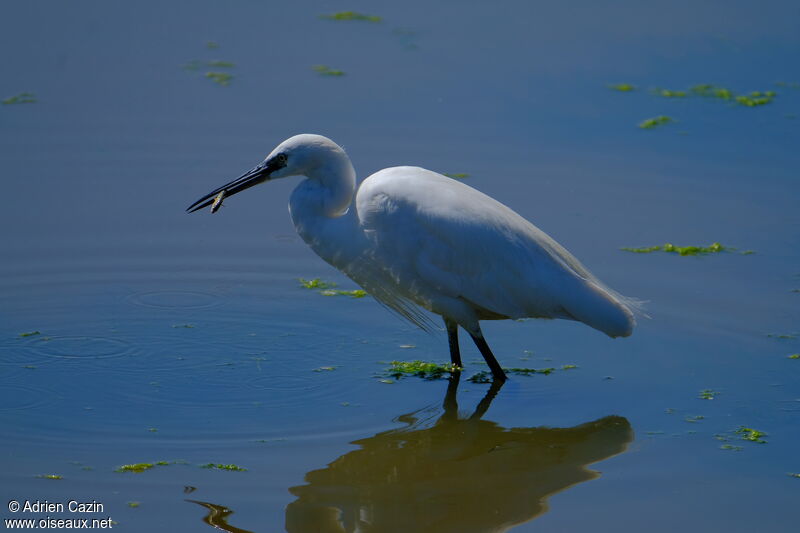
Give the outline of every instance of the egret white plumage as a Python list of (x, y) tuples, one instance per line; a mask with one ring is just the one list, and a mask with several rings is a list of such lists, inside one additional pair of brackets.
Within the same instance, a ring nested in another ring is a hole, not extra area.
[(558, 243), (510, 208), (461, 182), (423, 168), (406, 166), (383, 169), (369, 176), (356, 189), (356, 174), (348, 156), (340, 146), (321, 135), (303, 134), (289, 138), (276, 147), (265, 160), (239, 178), (203, 196), (186, 210), (192, 212), (211, 205), (215, 211), (222, 199), (269, 180), (298, 175), (306, 177), (292, 192), (289, 205), (291, 217), (299, 235), (319, 256), (351, 278), (378, 301), (425, 330), (433, 325), (421, 308), (442, 316), (447, 330), (452, 364), (462, 367), (458, 339), (458, 326), (469, 333), (498, 381), (507, 378), (483, 336), (479, 320), (534, 318), (559, 318), (580, 321), (612, 337), (628, 337), (634, 328), (633, 302), (609, 289)]

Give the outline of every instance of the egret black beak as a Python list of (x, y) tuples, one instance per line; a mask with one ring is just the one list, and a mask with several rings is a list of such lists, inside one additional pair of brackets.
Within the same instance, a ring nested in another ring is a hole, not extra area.
[(213, 204), (212, 213), (220, 206), (223, 198), (226, 198), (245, 190), (253, 186), (264, 182), (268, 180), (271, 173), (279, 167), (274, 163), (268, 161), (255, 167), (240, 177), (233, 181), (216, 189), (202, 197), (187, 208), (187, 212), (193, 212)]

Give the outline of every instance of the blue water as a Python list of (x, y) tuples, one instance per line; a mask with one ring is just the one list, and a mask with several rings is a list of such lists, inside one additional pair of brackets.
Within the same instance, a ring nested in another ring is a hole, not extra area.
[[(800, 393), (800, 328), (800, 218), (797, 213), (800, 124), (798, 4), (791, 2), (549, 3), (419, 2), (203, 2), (37, 1), (5, 5), (0, 20), (0, 99), (34, 92), (37, 103), (0, 106), (0, 173), (3, 185), (0, 266), (0, 518), (45, 518), (47, 513), (11, 513), (6, 501), (102, 501), (103, 514), (49, 513), (55, 518), (112, 518), (125, 531), (362, 531), (583, 531), (795, 531), (797, 518)], [(183, 213), (194, 199), (250, 169), (280, 141), (299, 132), (323, 133), (346, 148), (360, 177), (388, 166), (411, 163), (442, 172), (470, 174), (464, 182), (504, 202), (561, 242), (612, 288), (647, 301), (647, 314), (631, 338), (612, 340), (580, 324), (559, 321), (485, 322), (485, 334), (503, 366), (578, 368), (512, 379), (498, 392), (465, 379), (484, 368), (477, 350), (462, 341), (467, 369), (457, 389), (458, 417), (451, 406), (457, 391), (444, 380), (382, 382), (388, 360), (448, 360), (446, 335), (424, 333), (400, 321), (369, 298), (326, 297), (300, 287), (297, 277), (326, 279), (347, 290), (357, 287), (314, 255), (294, 233), (285, 206), (296, 179), (270, 183), (229, 200), (218, 215)], [(740, 92), (775, 90), (774, 102), (754, 109), (704, 98), (664, 99), (649, 93), (648, 88), (685, 89), (705, 82)], [(738, 250), (700, 257), (622, 252), (624, 246), (711, 244), (715, 240)], [(318, 16), (344, 10), (380, 15), (381, 23), (321, 20)], [(140, 474), (114, 472), (121, 464), (170, 461)], [(741, 426), (764, 431), (766, 443), (744, 441), (734, 431)], [(652, 131), (636, 124), (662, 114), (676, 120)], [(320, 63), (346, 72), (342, 77), (322, 77), (311, 69)], [(227, 70), (234, 79), (220, 87), (203, 74)], [(207, 463), (240, 465), (244, 472), (199, 468)], [(638, 87), (627, 94), (608, 88), (616, 82)], [(478, 420), (468, 420), (478, 405), (489, 406)], [(236, 63), (232, 68), (207, 66), (214, 60)], [(705, 388), (717, 393), (712, 401), (698, 398)]]

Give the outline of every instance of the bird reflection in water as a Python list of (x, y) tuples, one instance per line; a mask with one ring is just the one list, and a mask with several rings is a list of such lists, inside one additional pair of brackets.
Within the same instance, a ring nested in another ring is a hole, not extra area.
[(397, 417), (406, 426), (353, 442), (360, 447), (340, 457), (323, 469), (311, 471), (304, 477), (307, 484), (289, 489), (297, 499), (287, 506), (285, 528), (290, 533), (350, 533), (501, 532), (533, 519), (547, 510), (547, 498), (573, 485), (599, 477), (600, 473), (587, 469), (588, 465), (622, 453), (634, 437), (629, 422), (621, 416), (609, 416), (569, 428), (506, 428), (482, 418), (504, 382), (496, 380), (470, 416), (459, 418), (456, 394), (460, 376), (453, 374), (443, 404), (443, 411), (428, 409)]

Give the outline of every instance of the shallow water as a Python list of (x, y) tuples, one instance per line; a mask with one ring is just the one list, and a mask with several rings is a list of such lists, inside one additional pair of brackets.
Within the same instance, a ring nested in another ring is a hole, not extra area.
[[(327, 3), (77, 1), (13, 3), (3, 9), (0, 100), (28, 90), (37, 103), (0, 106), (0, 171), (4, 187), (0, 273), (0, 478), (1, 518), (113, 518), (116, 530), (135, 531), (370, 531), (795, 531), (800, 470), (800, 376), (798, 310), (800, 295), (798, 192), (800, 89), (775, 82), (799, 83), (795, 3), (707, 2), (540, 5), (512, 1), (501, 12), (482, 3)], [(470, 174), (465, 182), (506, 203), (565, 245), (602, 279), (622, 293), (646, 300), (648, 314), (631, 338), (612, 340), (582, 325), (560, 321), (486, 322), (484, 333), (504, 366), (579, 368), (512, 379), (498, 391), (465, 379), (484, 368), (477, 350), (462, 341), (467, 369), (459, 384), (410, 378), (381, 383), (388, 360), (447, 360), (446, 336), (426, 334), (394, 318), (370, 298), (326, 297), (300, 287), (296, 279), (320, 277), (348, 290), (356, 286), (315, 256), (295, 235), (285, 208), (294, 181), (271, 183), (230, 200), (216, 216), (182, 212), (196, 198), (248, 169), (287, 136), (304, 131), (323, 133), (346, 147), (361, 177), (392, 164), (416, 164), (443, 172)], [(664, 99), (647, 93), (647, 87), (681, 89), (708, 82), (740, 92), (776, 90), (775, 102), (754, 109), (702, 98)], [(102, 513), (12, 513), (4, 507), (9, 500), (101, 501)], [(701, 257), (621, 252), (623, 246), (710, 244), (716, 240), (738, 251)], [(234, 62), (230, 86), (213, 82), (186, 64), (218, 60)], [(346, 9), (383, 16), (382, 23), (325, 21), (317, 16)], [(114, 472), (121, 464), (169, 461), (140, 474)], [(765, 443), (744, 441), (734, 431), (742, 426), (766, 432)], [(646, 132), (637, 123), (662, 114), (677, 121)], [(320, 63), (346, 72), (342, 77), (322, 77), (310, 68)], [(244, 472), (200, 468), (207, 463), (240, 465)], [(623, 94), (607, 86), (630, 82), (641, 90)]]

